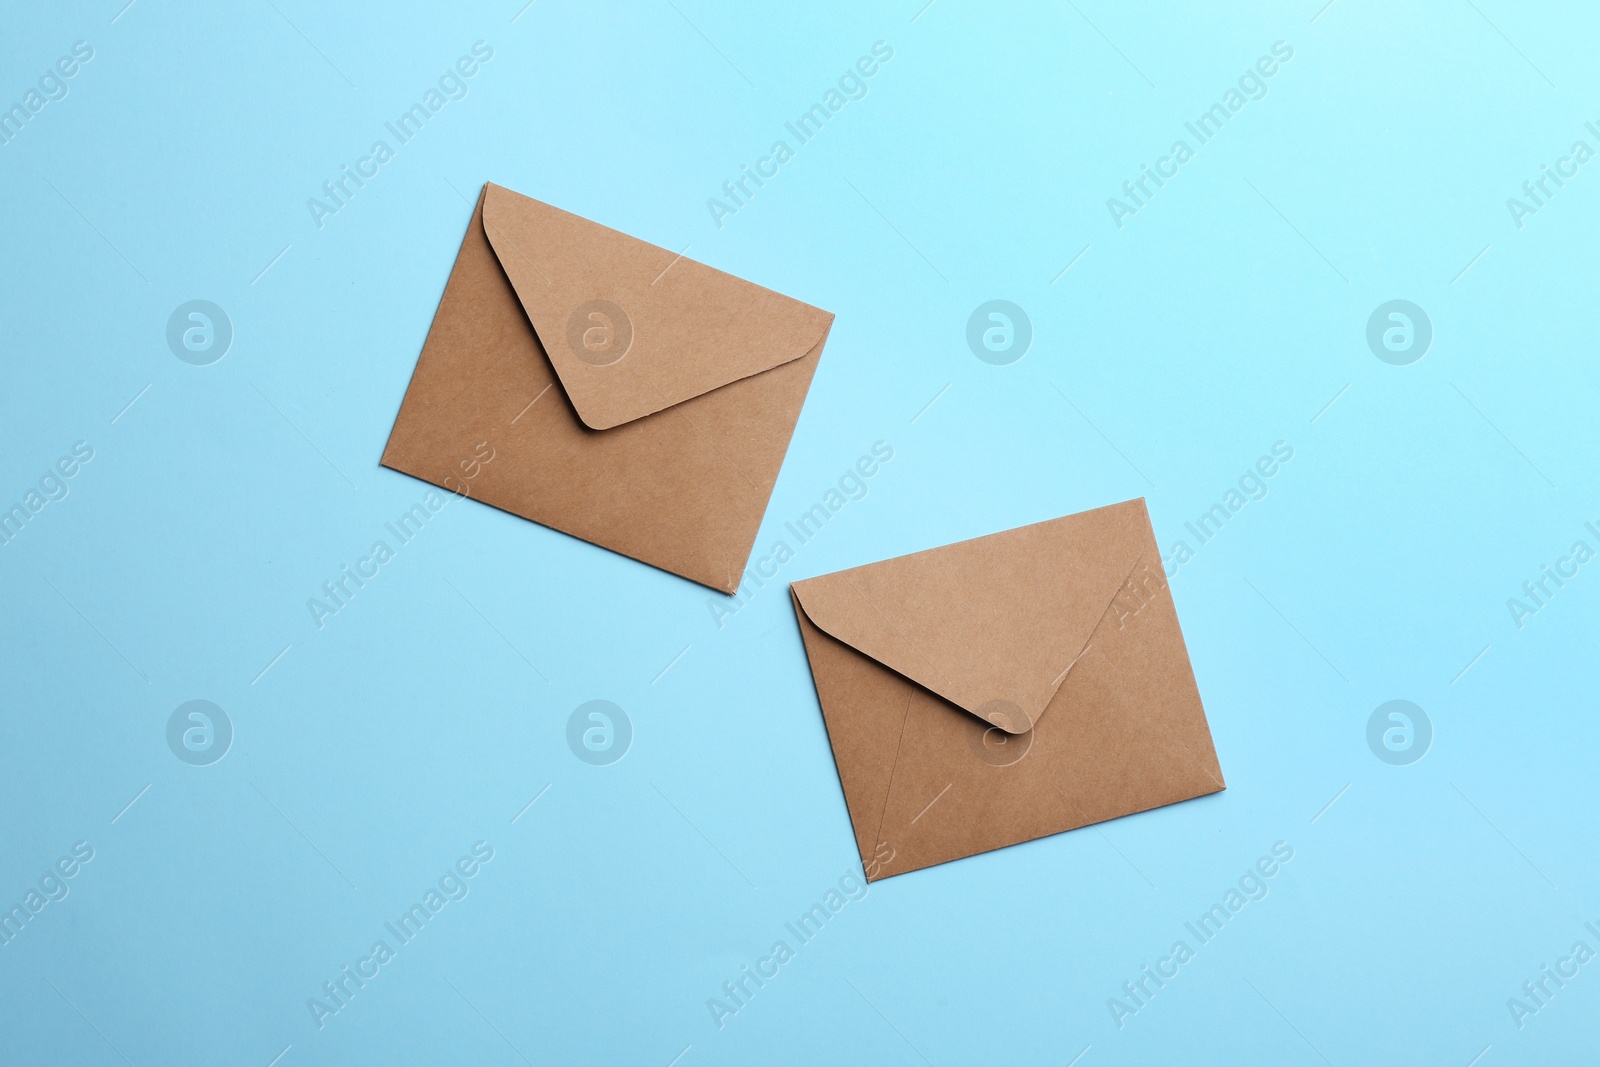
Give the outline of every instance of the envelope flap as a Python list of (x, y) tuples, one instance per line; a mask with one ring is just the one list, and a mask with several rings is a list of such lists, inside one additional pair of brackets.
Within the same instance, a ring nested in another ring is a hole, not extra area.
[(1143, 499), (1135, 500), (798, 582), (791, 587), (804, 612), (818, 628), (1006, 732), (1019, 735), (1030, 730), (1085, 649), (1094, 630), (1145, 551), (1155, 548)]
[(490, 183), (484, 189), (483, 222), (485, 233), (580, 419), (591, 428), (607, 430), (804, 356), (818, 344), (832, 320), (832, 314), (617, 231)]

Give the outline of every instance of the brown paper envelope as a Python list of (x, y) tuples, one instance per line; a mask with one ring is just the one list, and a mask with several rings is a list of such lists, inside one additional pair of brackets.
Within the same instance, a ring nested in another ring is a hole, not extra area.
[(790, 588), (864, 867), (874, 880), (1222, 790), (1224, 783), (1143, 500), (1136, 500), (796, 583)]
[(490, 183), (484, 186), (382, 459), (382, 464), (728, 593), (736, 591), (833, 318), (826, 312)]

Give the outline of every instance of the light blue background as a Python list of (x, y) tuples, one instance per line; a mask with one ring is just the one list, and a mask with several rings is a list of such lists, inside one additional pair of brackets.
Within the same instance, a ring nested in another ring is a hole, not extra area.
[[(695, 1), (339, 5), (112, 1), (5, 6), (0, 102), (10, 104), (79, 39), (96, 55), (0, 154), (7, 230), (0, 259), (0, 505), (10, 507), (79, 439), (96, 455), (0, 554), (0, 901), (9, 908), (78, 840), (96, 856), (0, 954), (0, 1061), (22, 1064), (640, 1063), (735, 1064), (1543, 1063), (1594, 1058), (1600, 963), (1590, 964), (1519, 1030), (1505, 1003), (1600, 921), (1594, 700), (1600, 564), (1590, 564), (1519, 630), (1505, 603), (1598, 519), (1594, 162), (1519, 230), (1504, 203), (1600, 119), (1590, 9), (1463, 0), (1205, 4), (812, 4), (786, 11)], [(705, 1004), (859, 861), (788, 598), (775, 582), (718, 628), (705, 589), (476, 503), (453, 502), (320, 631), (305, 605), (427, 488), (376, 465), (481, 182), (490, 179), (832, 310), (838, 316), (757, 543), (760, 552), (879, 439), (895, 457), (781, 572), (784, 582), (1143, 495), (1164, 548), (1279, 440), (1295, 457), (1172, 581), (1228, 788), (1223, 794), (874, 884), (719, 1030)], [(478, 839), (496, 856), (396, 959), (319, 1031), (305, 1005)], [(1120, 231), (1104, 203), (1280, 39), (1295, 57)], [(495, 58), (320, 230), (305, 203), (480, 39)], [(895, 58), (720, 230), (705, 203), (881, 39)], [(1120, 1030), (1106, 1005), (1278, 840), (1295, 859)], [(632, 717), (633, 748), (611, 767), (580, 763), (564, 742), (568, 714), (589, 699), (615, 700)], [(1020, 363), (991, 367), (965, 347), (968, 313), (994, 297), (1026, 308), (1036, 337)], [(222, 762), (193, 768), (166, 748), (167, 716), (191, 698), (225, 707), (237, 734)], [(1367, 315), (1393, 297), (1425, 307), (1436, 337), (1420, 363), (1390, 367), (1365, 346)], [(233, 349), (208, 368), (179, 362), (163, 338), (172, 309), (196, 297), (227, 309)], [(1366, 747), (1367, 716), (1395, 697), (1425, 708), (1436, 736), (1420, 763), (1390, 767)]]

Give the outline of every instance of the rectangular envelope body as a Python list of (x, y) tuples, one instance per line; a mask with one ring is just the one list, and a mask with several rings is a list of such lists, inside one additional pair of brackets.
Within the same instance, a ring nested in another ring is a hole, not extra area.
[(1144, 501), (1133, 501), (798, 582), (790, 589), (863, 864), (870, 879), (895, 875), (1219, 791), (1224, 784)]
[(719, 590), (736, 591), (827, 336), (831, 314), (490, 183), (477, 204), (381, 461), (384, 465)]

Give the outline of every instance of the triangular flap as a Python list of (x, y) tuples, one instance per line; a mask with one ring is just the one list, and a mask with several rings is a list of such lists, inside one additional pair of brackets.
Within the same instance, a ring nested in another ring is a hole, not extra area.
[(821, 340), (833, 317), (830, 313), (489, 182), (483, 192), (483, 229), (580, 419), (592, 429), (606, 429), (632, 421), (806, 355)]
[(1009, 734), (1030, 731), (1086, 647), (1094, 630), (1143, 554), (1156, 549), (1143, 499), (1139, 499), (801, 581), (791, 586), (802, 609), (816, 627)]

